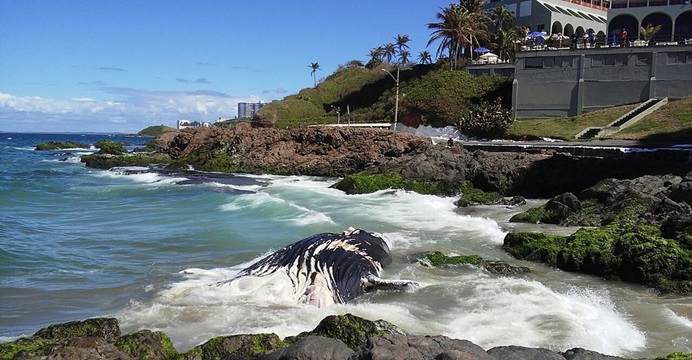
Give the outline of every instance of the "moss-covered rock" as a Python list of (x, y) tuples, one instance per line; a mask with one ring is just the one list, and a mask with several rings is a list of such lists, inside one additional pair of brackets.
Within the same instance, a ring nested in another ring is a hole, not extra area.
[(46, 356), (51, 351), (57, 348), (64, 347), (70, 340), (80, 338), (94, 338), (109, 341), (121, 335), (121, 331), (117, 319), (113, 318), (95, 318), (82, 321), (75, 321), (64, 323), (51, 325), (38, 331), (32, 336), (28, 338), (22, 338), (12, 342), (8, 342), (0, 344), (0, 360), (21, 359)]
[(569, 236), (559, 236), (536, 233), (510, 233), (505, 238), (503, 248), (517, 258), (544, 263), (564, 270), (590, 274), (608, 278), (618, 278), (624, 281), (648, 285), (665, 292), (692, 293), (692, 251), (681, 247), (676, 240), (662, 238), (659, 229), (646, 223), (632, 214), (623, 213), (618, 215), (612, 223), (600, 228), (583, 228)]
[(122, 155), (127, 153), (127, 151), (124, 147), (128, 143), (124, 142), (117, 142), (110, 140), (100, 140), (93, 146), (99, 148), (98, 154)]
[(373, 321), (358, 317), (351, 314), (333, 315), (324, 318), (315, 329), (310, 332), (302, 333), (296, 337), (287, 340), (294, 341), (305, 337), (311, 335), (323, 336), (340, 340), (352, 349), (357, 350), (367, 345), (368, 336), (390, 334), (402, 334), (403, 332), (395, 326), (383, 320)]
[(81, 161), (89, 167), (101, 169), (109, 169), (114, 167), (135, 166), (148, 166), (153, 164), (164, 165), (171, 163), (171, 158), (166, 154), (153, 153), (153, 154), (137, 153), (131, 154), (116, 155), (104, 154), (97, 154), (81, 155)]
[(217, 337), (209, 340), (203, 344), (196, 347), (181, 356), (182, 359), (193, 360), (205, 360), (228, 359), (251, 359), (281, 348), (287, 347), (290, 343), (282, 340), (275, 334), (253, 334), (251, 335), (237, 335)]
[(59, 324), (54, 324), (40, 330), (33, 335), (34, 338), (45, 339), (64, 339), (78, 337), (96, 337), (103, 338), (107, 340), (121, 335), (118, 321), (114, 318), (95, 318), (82, 321), (75, 321)]
[(55, 343), (55, 340), (36, 339), (26, 338), (22, 338), (12, 342), (0, 343), (0, 359), (5, 360), (20, 359), (44, 356), (47, 348)]
[(465, 265), (474, 265), (479, 266), (483, 264), (483, 259), (476, 255), (470, 255), (448, 256), (439, 251), (426, 252), (419, 261), (423, 264), (427, 266), (438, 267), (446, 266)]
[(473, 205), (489, 205), (502, 203), (504, 201), (504, 197), (499, 192), (491, 192), (485, 191), (475, 188), (470, 181), (463, 181), (460, 185), (460, 197), (455, 204), (460, 207), (465, 207)]
[(512, 275), (523, 273), (530, 272), (530, 269), (526, 267), (515, 266), (503, 261), (490, 261), (482, 258), (476, 255), (468, 255), (448, 256), (439, 251), (431, 251), (423, 254), (418, 260), (418, 262), (425, 266), (432, 267), (454, 267), (462, 265), (470, 265), (480, 267), (493, 274)]
[(111, 341), (117, 348), (135, 359), (159, 360), (170, 359), (177, 359), (178, 353), (168, 335), (162, 332), (153, 332), (149, 330), (141, 330), (136, 332), (127, 334), (116, 338)]
[(63, 142), (53, 141), (50, 141), (41, 143), (36, 146), (35, 150), (56, 150), (65, 149), (84, 148), (88, 148), (91, 146), (87, 144), (81, 144), (76, 142), (70, 141)]
[(420, 194), (451, 195), (459, 193), (461, 189), (448, 184), (429, 182), (403, 178), (398, 173), (391, 173), (376, 174), (359, 173), (345, 176), (342, 180), (333, 185), (332, 187), (343, 191), (349, 194), (358, 194), (371, 193), (377, 191), (389, 189), (399, 189), (416, 192)]

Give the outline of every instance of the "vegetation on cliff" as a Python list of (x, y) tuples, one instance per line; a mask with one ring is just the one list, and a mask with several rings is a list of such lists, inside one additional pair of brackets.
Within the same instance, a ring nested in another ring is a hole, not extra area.
[(157, 125), (155, 126), (150, 126), (144, 129), (140, 130), (137, 134), (141, 136), (157, 136), (164, 133), (173, 131), (177, 131), (177, 129), (168, 126), (162, 125)]
[[(297, 95), (288, 96), (282, 100), (270, 103), (260, 110), (253, 123), (261, 126), (283, 128), (295, 128), (310, 124), (337, 123), (340, 118), (341, 123), (378, 122), (393, 120), (396, 97), (395, 82), (382, 68), (391, 70), (391, 64), (384, 64), (377, 68), (365, 68), (353, 62), (340, 68), (313, 88), (301, 90)], [(443, 65), (417, 65), (400, 70), (400, 95), (399, 110), (399, 122), (410, 126), (429, 125), (441, 127), (458, 124), (469, 110), (471, 105), (479, 103), (483, 100), (493, 101), (498, 98), (509, 100), (510, 87), (506, 79), (498, 77), (473, 77), (463, 70), (446, 70)]]

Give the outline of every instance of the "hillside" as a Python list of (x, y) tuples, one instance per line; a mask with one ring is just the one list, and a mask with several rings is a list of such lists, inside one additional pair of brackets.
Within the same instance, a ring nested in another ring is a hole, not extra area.
[[(381, 69), (385, 68), (396, 75), (396, 68), (387, 66), (370, 69), (357, 65), (350, 65), (341, 67), (322, 81), (314, 88), (303, 89), (298, 94), (288, 96), (281, 101), (273, 102), (265, 106), (253, 121), (260, 126), (284, 128), (295, 128), (310, 124), (337, 123), (339, 116), (342, 122), (350, 121), (354, 123), (391, 121), (394, 115), (396, 87), (394, 77)], [(498, 98), (509, 100), (509, 85), (505, 79), (497, 77), (473, 77), (464, 70), (449, 70), (440, 65), (416, 65), (409, 68), (401, 68), (400, 73), (399, 122), (409, 126), (427, 125), (444, 126), (456, 123), (469, 106), (484, 99), (491, 100)]]
[(177, 129), (163, 125), (158, 125), (156, 126), (150, 126), (138, 132), (138, 135), (143, 136), (156, 136), (167, 132), (174, 131)]
[[(671, 101), (658, 110), (631, 126), (609, 136), (603, 139), (620, 140), (633, 140), (649, 142), (679, 142), (692, 143), (692, 99), (683, 99)], [(587, 127), (602, 127), (614, 121), (640, 104), (628, 104), (586, 113), (578, 116), (553, 118), (515, 120), (509, 130), (511, 137), (517, 138), (546, 137), (568, 141), (575, 141), (574, 136)]]

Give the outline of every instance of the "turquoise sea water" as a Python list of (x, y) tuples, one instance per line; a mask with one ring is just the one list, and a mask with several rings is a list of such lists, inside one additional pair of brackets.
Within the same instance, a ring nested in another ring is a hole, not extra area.
[[(514, 260), (500, 249), (504, 235), (513, 228), (539, 229), (535, 226), (509, 224), (506, 219), (527, 207), (541, 204), (535, 199), (523, 208), (481, 207), (461, 211), (454, 206), (454, 199), (394, 191), (352, 196), (330, 188), (337, 179), (269, 176), (190, 178), (144, 173), (125, 175), (123, 171), (89, 169), (79, 162), (80, 155), (96, 151), (90, 148), (35, 152), (36, 143), (52, 140), (90, 144), (104, 138), (129, 141), (133, 147), (145, 145), (149, 138), (83, 134), (30, 134), (0, 133), (0, 342), (31, 334), (47, 324), (101, 316), (117, 316), (125, 332), (146, 328), (167, 332), (181, 352), (218, 335), (272, 331), (283, 337), (314, 328), (328, 314), (351, 313), (371, 319), (385, 319), (415, 334), (440, 334), (473, 341), (485, 348), (510, 344), (563, 350), (582, 347), (613, 355), (638, 357), (663, 355), (676, 351), (692, 351), (692, 298), (658, 296), (644, 288), (556, 270)], [(208, 285), (229, 277), (259, 256), (318, 232), (340, 232), (352, 226), (382, 235), (392, 248), (394, 264), (385, 270), (383, 277), (418, 280), (423, 286), (407, 292), (379, 292), (367, 294), (350, 304), (321, 308), (297, 304), (287, 297), (286, 284), (260, 280), (219, 287)], [(429, 269), (411, 260), (417, 253), (434, 249), (450, 254), (472, 254), (531, 267), (531, 274), (513, 277), (493, 276), (478, 268)], [(543, 227), (539, 230), (567, 233), (574, 230)]]

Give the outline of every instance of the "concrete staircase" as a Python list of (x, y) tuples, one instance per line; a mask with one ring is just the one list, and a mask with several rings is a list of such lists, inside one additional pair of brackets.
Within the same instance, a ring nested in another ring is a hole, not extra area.
[(662, 99), (650, 99), (643, 103), (637, 107), (614, 121), (605, 127), (591, 127), (587, 128), (574, 137), (578, 140), (591, 140), (610, 135), (619, 131), (637, 122), (669, 102), (667, 97)]

